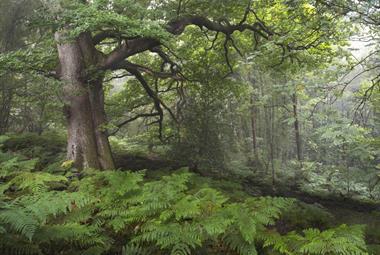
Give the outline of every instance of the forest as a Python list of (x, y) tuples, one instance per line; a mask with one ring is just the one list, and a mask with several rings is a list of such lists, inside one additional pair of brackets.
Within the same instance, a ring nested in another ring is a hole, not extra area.
[(0, 0), (0, 255), (276, 255), (380, 255), (380, 0)]

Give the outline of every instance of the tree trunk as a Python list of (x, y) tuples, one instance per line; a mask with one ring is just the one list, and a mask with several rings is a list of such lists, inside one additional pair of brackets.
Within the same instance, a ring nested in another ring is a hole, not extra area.
[[(0, 84), (1, 89), (1, 93), (0, 98), (1, 98), (0, 113), (0, 135), (5, 133), (8, 131), (9, 121), (11, 111), (11, 107), (13, 95), (13, 92), (12, 83), (10, 87), (7, 83), (6, 85), (6, 79), (1, 79), (0, 82), (2, 82), (1, 86)], [(12, 77), (8, 77), (8, 82), (12, 81)]]
[(275, 127), (275, 111), (273, 99), (272, 100), (272, 104), (270, 110), (269, 117), (270, 115), (270, 126), (271, 124), (270, 133), (270, 156), (272, 175), (272, 188), (274, 188), (275, 184), (275, 180), (276, 176), (275, 175), (274, 156), (275, 151), (274, 145)]
[(255, 161), (258, 161), (257, 141), (256, 126), (257, 110), (255, 105), (254, 104), (254, 100), (252, 95), (251, 100), (251, 120), (252, 138), (252, 144), (254, 156)]
[(301, 163), (301, 167), (302, 165), (302, 159), (303, 161), (302, 154), (302, 148), (299, 124), (298, 116), (297, 103), (298, 105), (296, 92), (292, 95), (293, 107), (294, 126), (296, 144), (297, 156), (298, 161)]
[(105, 126), (107, 122), (104, 106), (104, 93), (102, 85), (102, 79), (95, 82), (91, 84), (90, 89), (90, 101), (92, 109), (92, 116), (94, 125), (98, 156), (99, 156), (99, 161), (102, 169), (114, 169), (115, 167), (110, 146), (108, 139), (108, 134)]
[(106, 122), (104, 110), (104, 104), (102, 83), (102, 79), (90, 80), (87, 74), (86, 76), (87, 68), (95, 64), (96, 56), (91, 55), (93, 46), (86, 35), (82, 35), (75, 39), (70, 39), (65, 36), (65, 32), (56, 33), (56, 37), (60, 66), (60, 76), (61, 80), (64, 84), (63, 90), (65, 102), (65, 111), (67, 119), (68, 130), (67, 159), (74, 161), (74, 166), (80, 169), (89, 167), (99, 169), (114, 169), (114, 164), (106, 132), (102, 128)]

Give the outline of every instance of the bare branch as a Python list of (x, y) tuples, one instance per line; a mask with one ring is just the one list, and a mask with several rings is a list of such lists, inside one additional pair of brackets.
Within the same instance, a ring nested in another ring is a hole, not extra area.
[(122, 127), (127, 124), (136, 120), (140, 118), (152, 117), (157, 116), (160, 114), (156, 112), (154, 113), (146, 113), (138, 114), (135, 116), (122, 122), (115, 126), (118, 128), (108, 134), (111, 136), (117, 133), (121, 128)]
[[(229, 40), (227, 36), (226, 38), (223, 45), (224, 49), (224, 51), (226, 63), (230, 71), (230, 73), (233, 73), (233, 69), (230, 63), (228, 53), (228, 42)], [(228, 75), (227, 73), (226, 77)]]

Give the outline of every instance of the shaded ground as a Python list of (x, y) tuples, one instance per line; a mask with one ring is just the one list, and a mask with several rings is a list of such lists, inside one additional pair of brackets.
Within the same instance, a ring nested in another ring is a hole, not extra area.
[[(253, 196), (277, 196), (291, 198), (295, 198), (301, 202), (300, 205), (304, 204), (307, 209), (301, 209), (298, 215), (293, 216), (294, 221), (300, 223), (300, 229), (311, 227), (323, 228), (345, 224), (349, 225), (358, 224), (366, 225), (365, 234), (368, 247), (372, 255), (380, 255), (380, 203), (359, 201), (348, 198), (332, 196), (328, 197), (323, 197), (309, 194), (302, 192), (295, 187), (290, 187), (278, 185), (275, 192), (270, 185), (250, 179), (236, 179), (229, 177), (221, 177), (216, 174), (196, 171), (192, 170), (203, 176), (209, 177), (216, 181), (220, 181), (227, 180), (240, 183), (244, 191)], [(117, 159), (118, 163), (121, 168), (134, 170), (147, 169), (153, 171), (148, 171), (147, 175), (153, 174), (158, 170), (165, 169), (170, 172), (186, 165), (177, 162), (153, 157), (151, 158), (144, 157), (123, 155), (121, 158)], [(290, 229), (284, 229), (284, 233), (294, 229), (294, 226), (290, 226)], [(332, 216), (326, 218), (326, 214)], [(305, 219), (298, 219), (301, 217), (305, 217)]]
[[(308, 204), (318, 204), (331, 211), (335, 216), (335, 214), (341, 219), (345, 219), (344, 214), (339, 212), (343, 211), (350, 211), (360, 213), (371, 213), (372, 211), (376, 211), (380, 212), (380, 203), (358, 201), (349, 198), (332, 196), (330, 197), (322, 197), (302, 192), (295, 187), (286, 187), (279, 185), (275, 192), (270, 185), (255, 181), (251, 179), (236, 180), (241, 183), (245, 191), (249, 194), (256, 196), (261, 195), (289, 197), (297, 199)], [(115, 160), (117, 168), (137, 171), (138, 170), (146, 169), (152, 171), (165, 169), (174, 171), (182, 167), (186, 167), (186, 164), (180, 162), (161, 158), (155, 155), (143, 155), (120, 154), (115, 156)], [(220, 177), (215, 176), (211, 173), (207, 173), (195, 171), (203, 176), (219, 179)], [(361, 223), (359, 220), (358, 224)]]
[(136, 171), (145, 169), (150, 170), (155, 170), (164, 169), (175, 170), (185, 166), (184, 164), (177, 161), (166, 159), (161, 158), (153, 154), (149, 155), (143, 155), (121, 154), (115, 154), (114, 157), (117, 168)]
[[(380, 255), (380, 202), (366, 202), (340, 197), (322, 197), (305, 193), (298, 190), (297, 187), (282, 187), (275, 191), (269, 186), (248, 181), (243, 183), (244, 190), (251, 195), (265, 195), (287, 197), (294, 198), (306, 204), (311, 206), (311, 211), (308, 211), (307, 214), (314, 213), (320, 209), (324, 210), (334, 217), (321, 219), (325, 223), (329, 225), (339, 225), (344, 224), (351, 225), (358, 224), (365, 225), (365, 236), (370, 254), (375, 255)], [(317, 224), (312, 227), (324, 227), (319, 225), (317, 220)], [(301, 215), (301, 217), (305, 216), (306, 218), (310, 215)], [(313, 223), (309, 221), (308, 223)]]

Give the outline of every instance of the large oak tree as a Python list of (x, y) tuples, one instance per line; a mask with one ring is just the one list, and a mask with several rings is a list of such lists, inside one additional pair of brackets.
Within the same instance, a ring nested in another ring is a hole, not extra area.
[[(316, 54), (319, 49), (328, 50), (331, 44), (338, 43), (342, 38), (342, 21), (325, 5), (316, 0), (299, 0), (295, 1), (277, 0), (263, 1), (240, 0), (236, 1), (228, 0), (211, 1), (191, 0), (142, 0), (138, 1), (122, 0), (44, 0), (33, 19), (27, 20), (40, 36), (27, 49), (1, 58), (3, 69), (7, 71), (31, 71), (60, 80), (62, 84), (68, 133), (67, 158), (73, 161), (78, 168), (90, 167), (100, 169), (114, 169), (114, 164), (106, 130), (107, 119), (104, 107), (104, 95), (103, 80), (108, 73), (122, 70), (127, 72), (139, 82), (154, 105), (159, 125), (161, 125), (165, 110), (171, 111), (151, 87), (145, 76), (149, 75), (153, 77), (186, 80), (181, 65), (172, 60), (171, 55), (175, 54), (176, 48), (191, 43), (186, 36), (189, 26), (198, 27), (210, 41), (211, 47), (225, 56), (225, 64), (232, 73), (235, 69), (229, 55), (233, 52), (245, 55), (236, 42), (242, 36), (247, 43), (243, 49), (251, 51), (266, 49), (268, 56), (262, 56), (275, 59), (278, 66), (288, 59), (299, 62), (298, 53)], [(136, 57), (147, 52), (156, 55), (163, 62), (160, 70), (132, 62)]]

